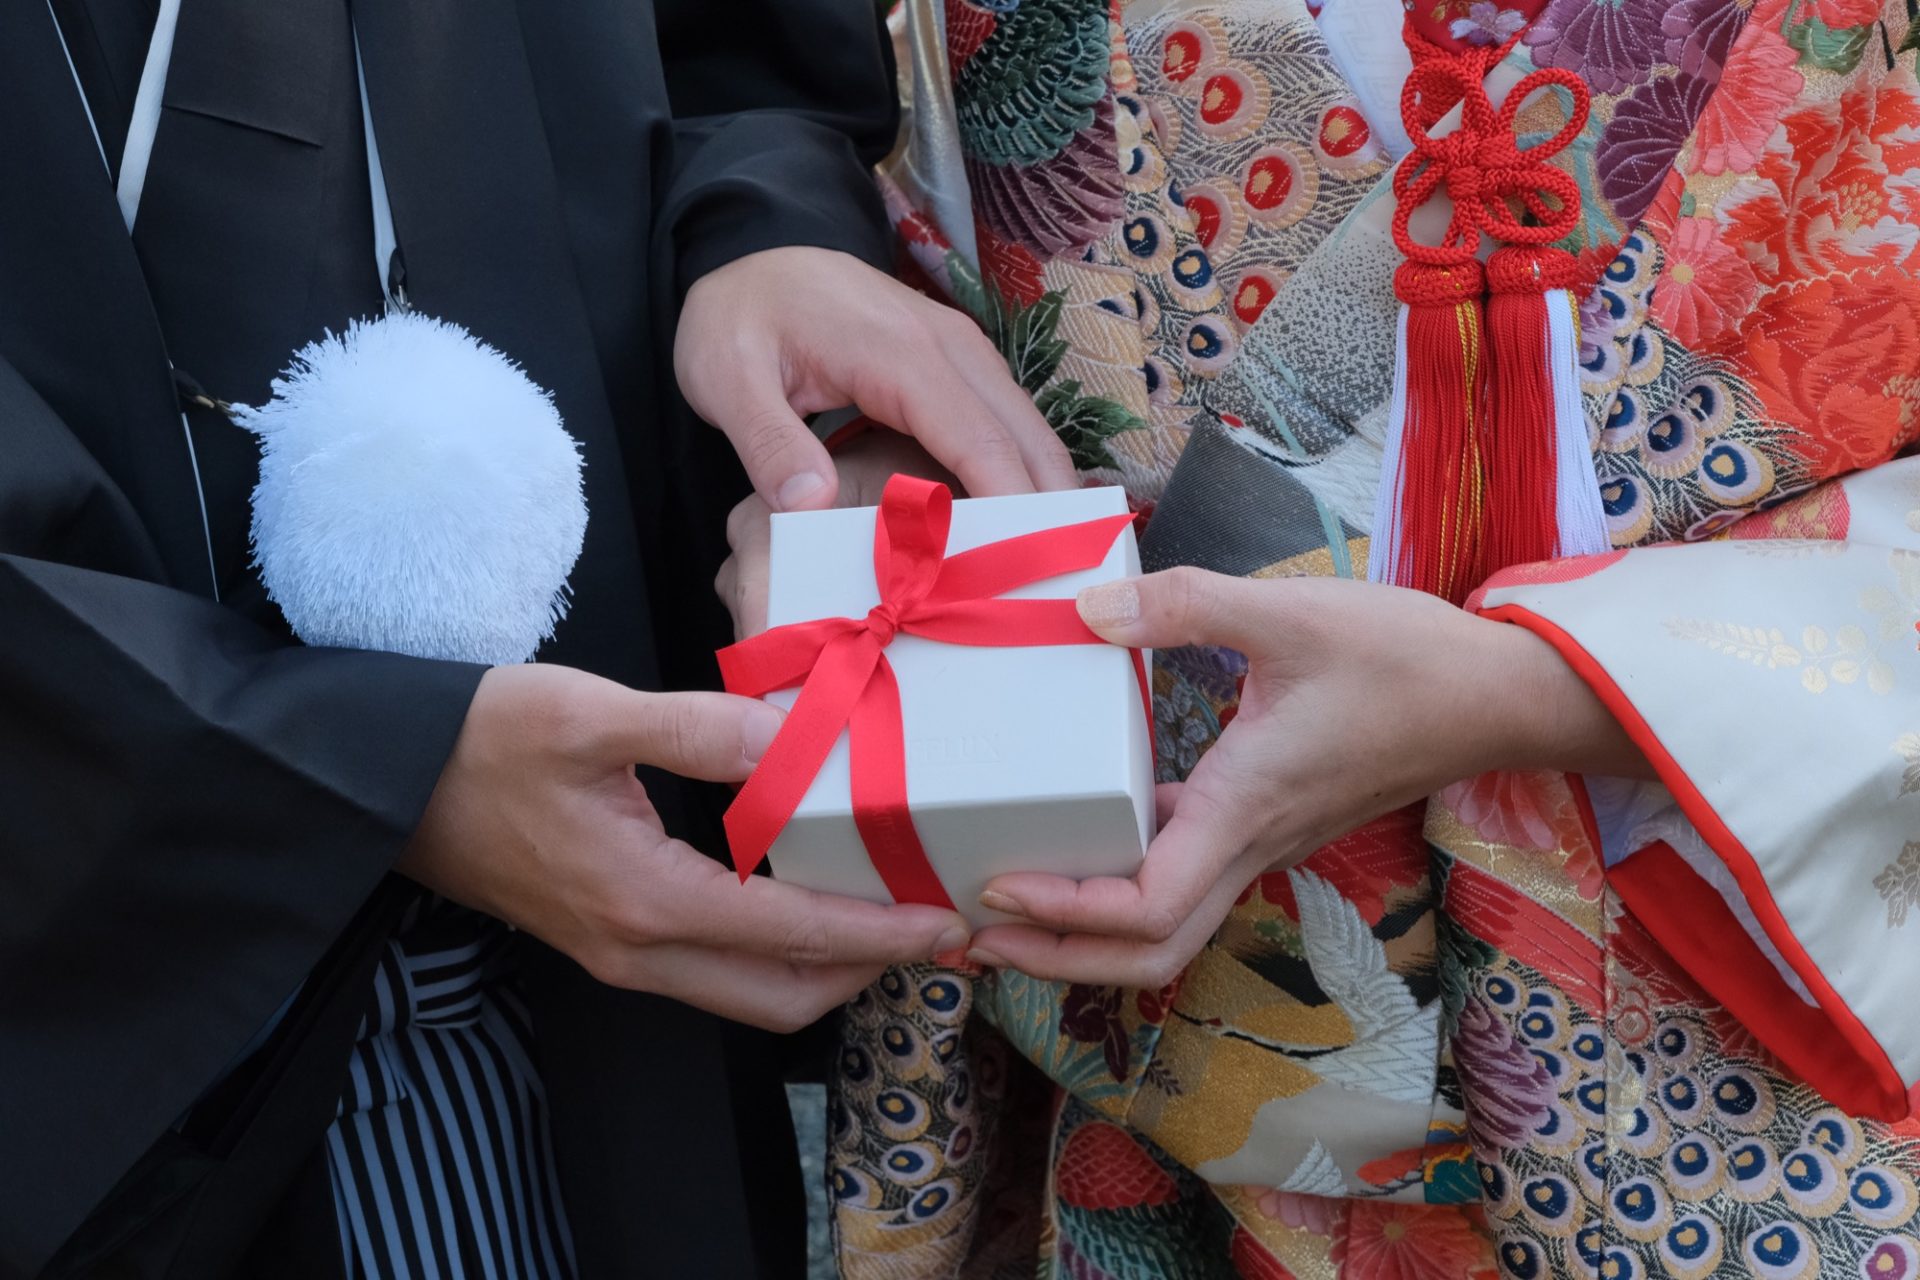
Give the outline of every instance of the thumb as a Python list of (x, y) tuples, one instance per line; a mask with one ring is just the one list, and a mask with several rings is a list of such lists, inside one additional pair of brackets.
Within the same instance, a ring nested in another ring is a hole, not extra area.
[(654, 766), (680, 776), (713, 781), (738, 781), (747, 777), (768, 748), (784, 720), (784, 712), (760, 700), (713, 692), (648, 693), (628, 690), (613, 706), (601, 740), (607, 754), (625, 762)]
[(713, 422), (730, 440), (756, 491), (774, 512), (822, 509), (833, 505), (838, 476), (826, 448), (793, 410), (776, 381), (748, 376), (744, 370), (727, 405), (717, 406)]
[(1274, 643), (1272, 614), (1257, 583), (1185, 566), (1136, 578), (1101, 584), (1080, 591), (1076, 604), (1083, 622), (1105, 640), (1130, 647), (1171, 648), (1195, 644), (1228, 646), (1250, 655), (1265, 651)]

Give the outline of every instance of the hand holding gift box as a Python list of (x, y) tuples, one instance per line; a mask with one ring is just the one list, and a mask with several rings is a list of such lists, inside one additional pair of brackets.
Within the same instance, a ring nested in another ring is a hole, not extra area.
[(954, 906), (977, 927), (1007, 918), (978, 904), (980, 888), (996, 874), (1036, 870), (1076, 878), (1134, 875), (1153, 831), (1153, 758), (1145, 653), (1108, 645), (1085, 626), (1073, 606), (1078, 589), (1139, 573), (1137, 550), (1123, 492), (1108, 488), (954, 502), (943, 485), (896, 475), (876, 508), (775, 515), (772, 526), (768, 631), (719, 652), (727, 688), (790, 707), (788, 721), (726, 816), (736, 866), (744, 878), (770, 855), (775, 876), (806, 887), (874, 900)]

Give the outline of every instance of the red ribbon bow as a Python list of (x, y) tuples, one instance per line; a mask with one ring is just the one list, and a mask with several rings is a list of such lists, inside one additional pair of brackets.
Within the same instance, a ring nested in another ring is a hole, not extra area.
[[(905, 744), (898, 683), (883, 650), (901, 632), (953, 644), (1014, 647), (1106, 643), (1082, 622), (1072, 599), (995, 599), (1005, 592), (1029, 583), (1098, 566), (1132, 516), (1123, 514), (1023, 535), (946, 557), (952, 498), (945, 485), (896, 474), (885, 487), (876, 524), (873, 563), (882, 601), (863, 618), (827, 618), (781, 626), (718, 651), (725, 687), (735, 694), (754, 697), (800, 684), (801, 693), (769, 750), (727, 811), (725, 826), (742, 881), (753, 872), (794, 813), (844, 728), (849, 731), (854, 819), (874, 865), (896, 902), (953, 906), (918, 839), (908, 809)], [(1144, 664), (1135, 650), (1136, 669), (1145, 695)]]

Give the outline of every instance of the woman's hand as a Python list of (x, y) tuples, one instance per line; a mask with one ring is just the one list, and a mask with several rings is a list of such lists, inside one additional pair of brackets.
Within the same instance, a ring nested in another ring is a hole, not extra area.
[(746, 880), (666, 833), (633, 766), (643, 762), (688, 777), (732, 782), (745, 778), (782, 723), (779, 710), (758, 701), (716, 693), (647, 694), (561, 665), (533, 664), (487, 671), (416, 834), (396, 869), (447, 897), (516, 925), (566, 953), (607, 984), (662, 994), (734, 1019), (781, 1031), (806, 1025), (867, 987), (889, 963), (923, 959), (964, 943), (968, 930), (956, 912), (921, 906), (885, 906), (809, 891), (760, 876)]
[(700, 278), (688, 293), (675, 339), (674, 364), (680, 387), (695, 412), (727, 434), (762, 500), (774, 511), (832, 507), (838, 479), (827, 452), (802, 422), (802, 415), (853, 405), (873, 419), (912, 437), (977, 496), (1071, 486), (1075, 474), (1069, 455), (989, 340), (964, 313), (933, 301), (848, 255), (816, 248), (788, 247), (747, 255)]
[(992, 880), (981, 902), (1033, 922), (989, 927), (976, 935), (970, 959), (1047, 978), (1152, 989), (1170, 982), (1211, 937), (1244, 887), (1267, 868), (1292, 863), (1372, 819), (1462, 779), (1495, 769), (1540, 768), (1651, 777), (1636, 748), (1591, 692), (1546, 643), (1519, 627), (1477, 618), (1432, 597), (1400, 588), (1336, 579), (1249, 580), (1178, 569), (1082, 592), (1081, 615), (1104, 638), (1130, 646), (1224, 645), (1245, 654), (1251, 664), (1237, 716), (1184, 783), (1160, 787), (1161, 828), (1134, 879), (1097, 878), (1079, 882), (1041, 874), (1013, 874)]

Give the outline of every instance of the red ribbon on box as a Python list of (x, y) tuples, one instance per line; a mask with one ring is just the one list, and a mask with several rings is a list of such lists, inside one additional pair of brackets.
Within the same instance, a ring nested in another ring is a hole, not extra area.
[[(863, 618), (826, 618), (777, 627), (717, 652), (725, 687), (734, 694), (756, 696), (799, 685), (802, 690), (780, 731), (725, 815), (725, 826), (742, 881), (755, 870), (794, 813), (844, 728), (849, 731), (852, 813), (871, 860), (896, 902), (953, 907), (914, 829), (908, 806), (905, 741), (898, 684), (884, 650), (901, 631), (950, 644), (1011, 647), (1107, 643), (1083, 624), (1072, 599), (996, 599), (1015, 587), (1098, 566), (1133, 516), (1122, 514), (1007, 539), (947, 557), (952, 498), (945, 485), (896, 474), (884, 489), (876, 524), (873, 563), (882, 601)], [(1141, 653), (1133, 650), (1135, 668), (1150, 714), (1150, 690)]]

